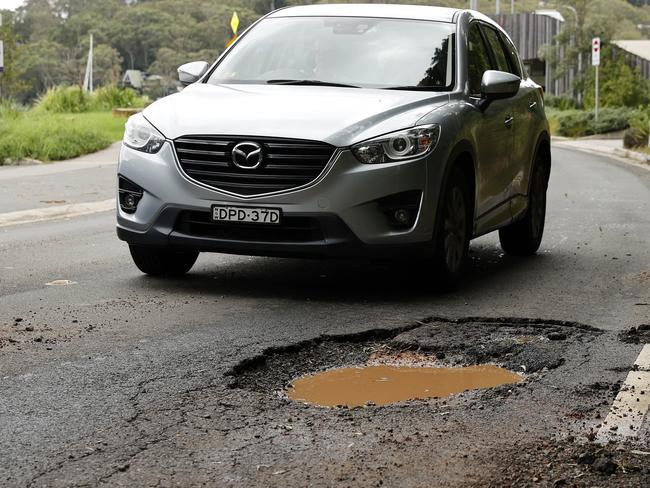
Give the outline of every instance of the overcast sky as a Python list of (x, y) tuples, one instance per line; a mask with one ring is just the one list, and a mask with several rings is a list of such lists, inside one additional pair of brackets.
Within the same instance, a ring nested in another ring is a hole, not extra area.
[(19, 6), (23, 3), (23, 0), (0, 0), (0, 10), (7, 9), (12, 10)]

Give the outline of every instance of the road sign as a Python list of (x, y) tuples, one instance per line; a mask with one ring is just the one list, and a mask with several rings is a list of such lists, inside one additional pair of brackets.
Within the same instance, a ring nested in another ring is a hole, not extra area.
[(601, 44), (601, 39), (599, 37), (592, 39), (592, 65), (595, 66), (600, 66)]
[(595, 105), (594, 110), (595, 120), (598, 121), (599, 115), (599, 68), (601, 59), (601, 39), (598, 37), (592, 39), (592, 64), (595, 68)]
[(230, 24), (232, 31), (236, 37), (238, 33), (238, 29), (240, 22), (237, 12), (235, 11), (232, 16)]

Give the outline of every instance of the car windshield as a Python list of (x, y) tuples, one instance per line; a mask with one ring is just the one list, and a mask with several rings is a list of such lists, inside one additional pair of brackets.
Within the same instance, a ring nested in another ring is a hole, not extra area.
[(208, 79), (209, 84), (285, 84), (362, 87), (444, 91), (453, 88), (453, 24), (427, 21), (369, 18), (308, 17), (266, 18), (244, 36), (221, 61)]

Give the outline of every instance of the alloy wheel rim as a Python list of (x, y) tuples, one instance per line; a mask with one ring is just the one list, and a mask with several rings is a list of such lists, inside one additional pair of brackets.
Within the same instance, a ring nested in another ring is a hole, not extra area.
[(445, 206), (444, 230), (445, 234), (444, 243), (444, 253), (446, 264), (449, 270), (453, 272), (457, 271), (460, 267), (463, 260), (467, 229), (466, 210), (465, 199), (462, 191), (458, 186), (454, 186), (451, 190)]

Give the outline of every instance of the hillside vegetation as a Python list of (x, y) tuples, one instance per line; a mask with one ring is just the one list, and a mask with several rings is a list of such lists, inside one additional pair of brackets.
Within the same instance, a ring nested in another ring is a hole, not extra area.
[[(191, 60), (215, 60), (232, 36), (230, 22), (233, 12), (238, 12), (241, 32), (271, 8), (271, 0), (72, 0), (27, 0), (24, 6), (15, 12), (3, 11), (4, 24), (0, 31), (0, 36), (5, 42), (6, 73), (0, 79), (0, 93), (22, 103), (30, 103), (48, 89), (58, 85), (77, 85), (82, 83), (88, 51), (89, 33), (93, 32), (95, 40), (95, 81), (97, 86), (116, 84), (126, 69), (137, 69), (164, 76), (163, 84), (171, 87), (177, 66)], [(545, 8), (559, 7), (570, 25), (575, 19), (574, 14), (564, 6), (573, 5), (580, 15), (582, 50), (588, 51), (591, 34), (599, 34), (606, 40), (620, 38), (639, 38), (648, 33), (637, 30), (636, 24), (650, 24), (650, 11), (648, 7), (638, 8), (623, 0), (545, 1)], [(416, 3), (467, 8), (468, 0), (406, 1), (392, 0), (392, 3)], [(540, 7), (538, 0), (516, 0), (517, 11), (530, 11)], [(488, 14), (495, 12), (495, 0), (479, 0), (479, 9)], [(316, 2), (295, 0), (274, 0), (275, 7)], [(510, 2), (501, 0), (503, 12), (510, 11)]]

